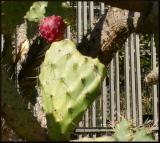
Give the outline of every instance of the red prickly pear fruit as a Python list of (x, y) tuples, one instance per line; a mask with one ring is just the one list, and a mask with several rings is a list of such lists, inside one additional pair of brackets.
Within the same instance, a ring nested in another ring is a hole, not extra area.
[(64, 39), (64, 36), (66, 25), (63, 21), (62, 17), (53, 15), (53, 16), (46, 17), (40, 21), (39, 28), (39, 32), (41, 36), (42, 37), (48, 41), (50, 43)]

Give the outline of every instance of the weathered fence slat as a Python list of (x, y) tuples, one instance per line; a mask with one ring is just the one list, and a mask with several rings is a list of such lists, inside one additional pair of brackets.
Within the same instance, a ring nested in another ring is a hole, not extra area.
[(85, 0), (83, 3), (83, 34), (85, 35), (87, 32), (87, 27), (88, 29), (87, 24), (87, 2)]
[[(153, 102), (153, 106), (154, 120), (155, 125), (156, 124), (158, 120), (158, 117), (157, 112), (158, 114), (157, 109), (157, 100), (158, 102), (157, 97), (157, 84), (154, 84), (152, 87)], [(156, 50), (154, 40), (154, 34), (151, 34), (151, 56), (152, 68), (153, 70), (156, 66)]]
[(136, 104), (135, 89), (135, 67), (134, 60), (135, 62), (134, 57), (134, 41), (133, 37), (134, 39), (133, 35), (134, 37), (133, 32), (130, 36), (130, 46), (129, 44), (130, 48), (131, 58), (130, 57), (131, 71), (130, 69), (131, 73), (131, 89), (132, 103), (132, 113), (133, 125), (136, 125)]
[(115, 88), (116, 102), (116, 106), (117, 114), (116, 112), (117, 120), (120, 121), (120, 95), (119, 80), (119, 52), (116, 53), (115, 62), (115, 79), (116, 77), (115, 82)]
[(106, 78), (105, 78), (102, 84), (102, 93), (101, 91), (102, 95), (102, 123), (103, 121), (102, 126), (105, 127), (106, 126), (107, 114), (107, 89), (106, 82)]
[(114, 60), (113, 58), (110, 64), (110, 76), (109, 74), (110, 80), (110, 108), (111, 118), (111, 122), (115, 121), (114, 120), (114, 116), (115, 104), (114, 98), (115, 99), (114, 95), (115, 97), (114, 92)]
[(103, 2), (101, 2), (100, 5), (100, 12), (102, 16), (105, 12), (105, 6)]
[(67, 37), (66, 35), (67, 39), (71, 39), (71, 34), (70, 25), (68, 25), (67, 28), (67, 33), (66, 31), (67, 35)]
[(80, 1), (76, 2), (78, 3), (77, 14), (78, 15), (77, 22), (77, 42), (80, 43), (82, 38), (82, 2)]
[(129, 55), (128, 46), (128, 38), (125, 43), (125, 62), (124, 60), (125, 68), (125, 85), (124, 89), (125, 87), (126, 101), (126, 107), (127, 105), (126, 110), (126, 115), (127, 119), (130, 119), (130, 100), (129, 85), (129, 57), (128, 53)]
[[(107, 114), (107, 97), (106, 99), (107, 93), (106, 79), (105, 77), (101, 84), (101, 96), (99, 97), (100, 99), (100, 103), (102, 103), (102, 105), (100, 104), (101, 105), (102, 117), (101, 124), (104, 128), (106, 126)], [(105, 10), (104, 3), (102, 2), (100, 2), (100, 15), (103, 15), (104, 13), (104, 8)]]
[(139, 45), (139, 35), (137, 34), (134, 36), (136, 37), (135, 42), (135, 53), (136, 59), (135, 57), (136, 61), (136, 83), (137, 87), (136, 85), (137, 92), (136, 92), (138, 100), (137, 98), (137, 102), (138, 101), (137, 105), (138, 107), (137, 106), (138, 110), (138, 125), (141, 126), (142, 124), (142, 102), (141, 87), (141, 77), (140, 64), (140, 60)]
[(93, 25), (94, 17), (94, 5), (93, 1), (90, 1), (89, 4), (89, 13), (90, 25), (91, 27), (89, 28), (93, 29)]

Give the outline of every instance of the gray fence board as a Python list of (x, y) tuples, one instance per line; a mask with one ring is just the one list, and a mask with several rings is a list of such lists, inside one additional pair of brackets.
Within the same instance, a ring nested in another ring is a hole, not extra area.
[(66, 31), (67, 35), (67, 37), (66, 35), (67, 39), (71, 39), (71, 33), (70, 26), (71, 25), (67, 26), (67, 33)]
[(115, 95), (114, 90), (114, 60), (113, 58), (110, 64), (110, 76), (109, 74), (110, 80), (110, 110), (111, 118), (110, 119), (113, 123), (114, 119), (114, 116), (115, 104), (114, 98), (115, 99), (114, 95), (115, 97), (114, 93)]
[(138, 100), (137, 98), (138, 104), (137, 103), (138, 108), (138, 125), (141, 126), (142, 124), (142, 102), (141, 87), (141, 78), (140, 63), (140, 59), (139, 44), (139, 36), (138, 34), (134, 35), (136, 36), (135, 43), (135, 53), (136, 59), (135, 57), (136, 61), (136, 77), (137, 91), (136, 93), (138, 97), (137, 96)]
[(77, 14), (78, 15), (77, 22), (77, 42), (80, 43), (82, 38), (82, 2), (80, 1), (76, 2), (78, 3)]
[(89, 16), (91, 29), (93, 29), (93, 28), (94, 24), (93, 26), (94, 18), (94, 5), (93, 1), (90, 1), (89, 4)]
[(117, 112), (116, 110), (117, 120), (120, 121), (120, 95), (119, 80), (119, 52), (116, 53), (115, 62), (115, 79), (116, 77), (115, 84), (115, 88), (116, 102), (116, 108)]
[(105, 12), (105, 5), (102, 1), (100, 4), (100, 10), (102, 16)]
[[(153, 105), (154, 119), (154, 123), (157, 123), (158, 119), (158, 117), (157, 112), (158, 114), (157, 107), (157, 100), (158, 102), (157, 97), (157, 86), (155, 83), (152, 88), (153, 100)], [(154, 34), (151, 34), (151, 51), (152, 55), (151, 53), (152, 68), (153, 70), (156, 66), (156, 50), (154, 40)]]
[(129, 58), (128, 53), (129, 55), (128, 46), (128, 38), (125, 43), (125, 63), (124, 61), (125, 65), (125, 87), (126, 101), (126, 107), (127, 105), (126, 110), (126, 115), (127, 119), (130, 119), (130, 100), (129, 85)]
[(134, 60), (135, 62), (134, 57), (134, 38), (133, 40), (134, 37), (133, 36), (135, 35), (131, 34), (130, 37), (130, 50), (131, 56), (130, 60), (131, 64), (130, 62), (131, 66), (131, 71), (130, 69), (131, 73), (131, 89), (132, 103), (132, 113), (133, 125), (136, 125), (136, 104), (135, 89), (135, 67)]
[(85, 35), (87, 32), (87, 27), (88, 29), (87, 24), (87, 2), (85, 0), (83, 3), (83, 34)]
[(103, 121), (102, 126), (105, 127), (106, 126), (107, 114), (107, 90), (106, 81), (106, 77), (103, 81), (102, 86), (102, 123)]

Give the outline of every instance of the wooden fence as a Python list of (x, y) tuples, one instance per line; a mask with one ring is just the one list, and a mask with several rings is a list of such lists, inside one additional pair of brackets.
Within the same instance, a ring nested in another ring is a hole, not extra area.
[[(115, 121), (120, 121), (122, 116), (128, 119), (132, 119), (135, 126), (142, 126), (144, 122), (144, 118), (145, 116), (143, 112), (143, 106), (150, 105), (152, 111), (150, 119), (156, 124), (158, 124), (158, 96), (158, 85), (153, 85), (151, 90), (149, 90), (148, 96), (152, 97), (146, 99), (151, 99), (150, 101), (148, 100), (146, 105), (142, 102), (145, 97), (144, 92), (146, 85), (144, 85), (144, 75), (142, 76), (140, 75), (145, 73), (142, 73), (141, 68), (142, 68), (140, 60), (141, 60), (140, 50), (144, 45), (143, 41), (140, 42), (140, 34), (132, 33), (125, 42), (124, 47), (122, 53), (125, 56), (121, 57), (119, 56), (119, 52), (117, 52), (107, 68), (107, 76), (104, 80), (101, 85), (101, 93), (98, 98), (94, 102), (91, 107), (87, 109), (83, 118), (79, 125), (75, 131), (79, 138), (83, 136), (91, 137), (95, 137), (100, 134), (98, 133), (105, 134), (113, 131), (108, 127), (108, 123), (113, 123), (113, 125)], [(91, 1), (79, 1), (77, 2), (71, 2), (72, 6), (76, 8), (76, 31), (77, 43), (81, 42), (83, 36), (90, 30), (94, 28), (94, 23), (96, 19), (106, 12), (108, 7), (104, 3), (100, 3)], [(150, 34), (150, 46), (149, 53), (151, 65), (150, 70), (154, 69), (157, 63), (156, 52), (154, 41), (154, 34)], [(71, 40), (72, 38), (71, 26), (67, 26), (66, 37)], [(123, 68), (124, 72), (120, 74), (119, 70)], [(120, 65), (120, 58), (124, 58), (122, 63)], [(124, 76), (124, 80), (120, 80), (120, 76)]]

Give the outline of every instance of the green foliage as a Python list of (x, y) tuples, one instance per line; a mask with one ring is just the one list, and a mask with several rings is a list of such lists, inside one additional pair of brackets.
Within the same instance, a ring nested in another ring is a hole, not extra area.
[(57, 42), (53, 42), (51, 46), (46, 53), (45, 57), (44, 62), (41, 66), (41, 69), (39, 77), (40, 81), (40, 88), (42, 93), (43, 103), (44, 112), (46, 113), (48, 130), (49, 130), (49, 134), (52, 140), (70, 140), (70, 135), (73, 131), (78, 123), (82, 118), (85, 111), (92, 103), (99, 94), (99, 90), (101, 81), (104, 77), (105, 73), (105, 66), (99, 62), (98, 58), (92, 59), (91, 57), (87, 57), (80, 54), (75, 45), (72, 41), (68, 40), (64, 40)]

